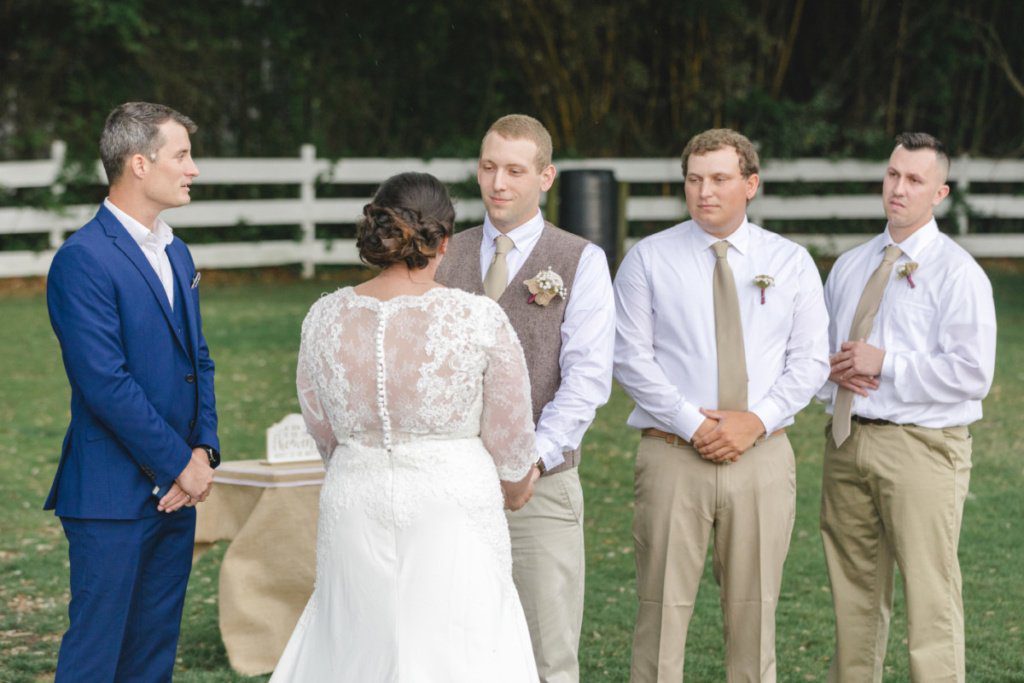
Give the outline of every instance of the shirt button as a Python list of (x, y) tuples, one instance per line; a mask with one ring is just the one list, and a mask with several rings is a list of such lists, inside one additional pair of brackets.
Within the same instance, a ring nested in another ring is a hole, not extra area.
[(189, 428), (190, 430), (194, 428), (196, 423), (197, 422), (193, 419), (189, 421)]
[(185, 376), (185, 381), (188, 383), (194, 383), (195, 381), (195, 375), (191, 373), (190, 373)]

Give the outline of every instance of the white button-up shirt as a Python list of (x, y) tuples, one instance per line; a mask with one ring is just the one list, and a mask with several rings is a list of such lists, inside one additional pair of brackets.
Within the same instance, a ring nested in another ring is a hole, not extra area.
[[(691, 220), (641, 240), (627, 254), (615, 278), (617, 325), (615, 352), (615, 377), (637, 404), (627, 423), (638, 429), (653, 427), (690, 439), (705, 419), (699, 408), (716, 409), (718, 398), (718, 367), (712, 278), (716, 260), (712, 245), (719, 240)], [(808, 404), (829, 374), (827, 331), (828, 323), (820, 276), (808, 252), (800, 245), (745, 221), (727, 240), (731, 244), (726, 257), (734, 275), (739, 302), (748, 380), (748, 409), (759, 417), (768, 433), (791, 424), (796, 413)], [(763, 292), (753, 280), (761, 274), (774, 278), (774, 284)]]
[[(542, 410), (536, 429), (536, 449), (548, 470), (564, 463), (563, 452), (578, 448), (599, 407), (609, 399), (611, 388), (615, 312), (610, 275), (604, 251), (592, 243), (583, 250), (568, 297), (561, 327), (561, 348), (559, 356), (561, 383), (553, 398)], [(543, 215), (539, 211), (530, 221), (506, 233), (515, 245), (506, 257), (510, 282), (528, 279), (536, 273), (518, 273), (538, 242), (544, 227)], [(487, 272), (495, 253), (495, 238), (501, 234), (485, 216), (481, 246), (481, 273)]]
[(172, 269), (165, 248), (173, 242), (173, 232), (169, 225), (158, 217), (152, 231), (113, 204), (108, 198), (104, 198), (104, 205), (121, 223), (141, 249), (143, 254), (154, 270), (163, 287), (172, 311), (174, 307), (174, 282)]
[[(992, 385), (995, 359), (996, 321), (991, 285), (983, 270), (965, 250), (939, 231), (934, 219), (898, 245), (904, 251), (893, 268), (867, 343), (885, 351), (879, 387), (866, 397), (853, 396), (852, 413), (863, 417), (934, 428), (968, 425), (982, 417), (982, 401)], [(881, 262), (885, 247), (894, 243), (887, 228), (882, 234), (840, 256), (832, 270), (825, 286), (826, 303), (831, 316), (829, 335), (831, 352), (836, 352), (849, 336), (854, 313), (866, 283)], [(831, 413), (837, 385), (828, 381), (819, 393), (819, 398), (831, 404), (827, 409)], [(909, 279), (900, 275), (901, 265), (911, 262), (919, 264)]]

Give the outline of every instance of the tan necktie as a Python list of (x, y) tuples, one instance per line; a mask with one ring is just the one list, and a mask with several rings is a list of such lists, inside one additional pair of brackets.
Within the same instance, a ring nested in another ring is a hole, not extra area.
[(485, 294), (490, 298), (496, 301), (501, 297), (508, 284), (508, 271), (506, 255), (514, 246), (513, 240), (505, 235), (498, 235), (495, 240), (496, 250), (492, 261), (484, 278), (483, 284)]
[[(854, 341), (865, 340), (870, 333), (894, 264), (903, 252), (898, 246), (890, 245), (886, 247), (882, 262), (870, 277), (864, 289), (855, 311), (848, 339)], [(849, 436), (851, 429), (851, 412), (854, 393), (850, 390), (840, 387), (837, 392), (833, 411), (832, 434), (836, 445), (840, 446)]]
[(728, 241), (719, 241), (712, 245), (716, 258), (713, 282), (713, 294), (715, 313), (716, 344), (718, 359), (718, 410), (747, 411), (747, 377), (742, 326), (735, 280), (727, 259)]

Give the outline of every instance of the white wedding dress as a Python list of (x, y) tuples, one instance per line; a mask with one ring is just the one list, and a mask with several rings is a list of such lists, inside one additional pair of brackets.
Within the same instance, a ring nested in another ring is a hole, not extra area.
[(320, 498), (315, 589), (270, 680), (274, 683), (358, 682), (375, 683), (536, 682), (537, 676), (524, 614), (512, 580), (510, 544), (499, 481), (524, 478), (534, 460), (529, 385), (522, 349), (503, 311), (493, 301), (457, 290), (437, 288), (420, 295), (381, 301), (344, 288), (317, 301), (303, 323), (296, 381), (305, 420), (325, 460), (327, 471)]

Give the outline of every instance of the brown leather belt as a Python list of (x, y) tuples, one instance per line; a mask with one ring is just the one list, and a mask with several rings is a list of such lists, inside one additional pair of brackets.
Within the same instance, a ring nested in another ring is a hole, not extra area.
[[(641, 432), (642, 436), (647, 437), (651, 437), (663, 439), (670, 445), (682, 447), (687, 446), (693, 447), (691, 443), (683, 437), (654, 428), (644, 428)], [(758, 441), (755, 441), (755, 445), (764, 439), (776, 436), (785, 432), (785, 428), (780, 428), (767, 437), (759, 437)]]

